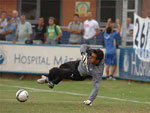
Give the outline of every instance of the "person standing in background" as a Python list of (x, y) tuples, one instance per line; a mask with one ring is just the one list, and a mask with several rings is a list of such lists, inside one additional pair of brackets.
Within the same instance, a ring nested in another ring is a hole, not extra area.
[[(106, 49), (105, 54), (105, 58), (106, 70), (106, 74), (107, 80), (115, 80), (115, 78), (113, 76), (115, 72), (117, 64), (116, 48), (115, 47), (114, 43), (115, 39), (120, 33), (120, 26), (119, 22), (120, 23), (119, 19), (116, 19), (117, 28), (117, 32), (113, 32), (114, 27), (111, 23), (111, 19), (110, 17), (107, 21), (107, 23), (104, 34), (104, 45)], [(110, 67), (111, 65), (111, 71), (109, 75), (109, 72)]]
[(35, 36), (34, 41), (37, 45), (38, 42), (40, 44), (45, 43), (46, 37), (46, 26), (44, 22), (44, 18), (42, 17), (41, 16), (38, 20), (38, 23), (35, 27)]
[(46, 33), (47, 34), (46, 39), (46, 44), (55, 45), (57, 45), (59, 40), (62, 35), (62, 31), (60, 27), (61, 26), (55, 25), (55, 18), (54, 17), (50, 17), (48, 23), (49, 23), (49, 27), (48, 25)]
[(88, 12), (87, 16), (87, 20), (84, 21), (84, 30), (83, 43), (86, 44), (92, 44), (92, 45), (96, 44), (96, 36), (100, 34), (100, 28), (97, 21), (93, 19), (92, 18), (92, 13), (90, 12)]
[(70, 22), (68, 26), (68, 32), (70, 32), (69, 44), (81, 44), (82, 39), (82, 35), (83, 25), (79, 20), (79, 15), (78, 14), (74, 14), (73, 17), (73, 21)]
[(32, 27), (30, 23), (26, 21), (26, 17), (23, 15), (21, 16), (20, 17), (21, 22), (19, 24), (17, 28), (16, 35), (13, 42), (16, 43), (16, 41), (21, 42), (25, 42), (26, 40), (30, 40), (31, 39), (32, 31)]
[(4, 35), (7, 42), (8, 41), (13, 41), (15, 36), (16, 31), (16, 27), (14, 23), (12, 23), (11, 17), (7, 17), (7, 24), (3, 29), (2, 35)]
[(13, 22), (16, 26), (17, 27), (20, 22), (20, 18), (18, 16), (18, 11), (17, 10), (13, 10), (12, 13), (12, 24)]

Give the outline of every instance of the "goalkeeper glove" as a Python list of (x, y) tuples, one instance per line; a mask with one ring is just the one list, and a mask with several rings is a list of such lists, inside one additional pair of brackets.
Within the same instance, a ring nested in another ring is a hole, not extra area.
[(85, 67), (87, 64), (87, 53), (85, 54), (86, 53), (82, 53), (81, 56), (82, 63)]

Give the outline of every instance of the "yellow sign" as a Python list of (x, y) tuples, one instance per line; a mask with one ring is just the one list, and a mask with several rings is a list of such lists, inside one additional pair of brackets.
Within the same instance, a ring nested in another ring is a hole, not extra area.
[(90, 9), (90, 2), (76, 2), (76, 7), (75, 12), (81, 16), (86, 16), (87, 14), (88, 11), (89, 13)]

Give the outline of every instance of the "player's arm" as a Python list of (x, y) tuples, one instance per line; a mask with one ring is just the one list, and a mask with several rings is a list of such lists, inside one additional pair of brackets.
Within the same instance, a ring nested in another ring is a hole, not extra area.
[(98, 93), (99, 87), (100, 87), (100, 83), (101, 79), (99, 75), (97, 77), (93, 77), (93, 88), (91, 93), (87, 101), (86, 99), (83, 103), (87, 105), (92, 105), (92, 102), (95, 100)]
[(121, 34), (120, 33), (121, 29), (120, 24), (120, 20), (118, 19), (116, 19), (117, 29), (117, 33)]
[(12, 30), (7, 30), (3, 32), (2, 31), (2, 35), (5, 35), (10, 34), (14, 31)]
[[(99, 69), (99, 73), (95, 73), (94, 71), (95, 75), (91, 76), (93, 77), (93, 88), (91, 93), (87, 101), (91, 104), (96, 98), (96, 96), (97, 96), (100, 85), (101, 81), (101, 76), (103, 75), (104, 65), (104, 60), (102, 60), (101, 63), (101, 65)], [(89, 104), (88, 103), (88, 105), (89, 105)]]
[(14, 38), (13, 43), (17, 43), (16, 42), (18, 38), (18, 34), (16, 34), (16, 36)]
[(107, 23), (105, 27), (105, 32), (106, 30), (110, 25), (112, 20), (110, 19), (112, 18), (108, 18)]
[(53, 39), (56, 40), (57, 40), (63, 35), (62, 32), (61, 28), (58, 26), (56, 26), (56, 31), (57, 29), (58, 35), (57, 34), (56, 38)]
[(84, 54), (88, 54), (89, 55), (90, 54), (92, 50), (90, 46), (86, 44), (84, 44), (80, 46), (80, 51), (81, 55)]
[(30, 40), (32, 35), (32, 27), (30, 23), (28, 26), (28, 31), (27, 40)]
[(83, 24), (81, 22), (77, 30), (74, 31), (75, 34), (80, 34), (83, 30)]
[(13, 43), (17, 43), (16, 42), (18, 38), (19, 28), (17, 28), (16, 32), (16, 36), (14, 38)]
[(100, 34), (100, 28), (97, 21), (95, 21), (95, 25), (94, 25), (96, 32), (91, 38), (95, 38), (96, 36)]
[(83, 64), (83, 65), (87, 66), (88, 59), (91, 54), (92, 50), (93, 49), (89, 48), (91, 47), (86, 44), (84, 44), (80, 46), (81, 60)]
[(100, 28), (98, 28), (100, 27), (96, 28), (96, 33), (91, 37), (94, 38), (98, 35), (100, 34)]

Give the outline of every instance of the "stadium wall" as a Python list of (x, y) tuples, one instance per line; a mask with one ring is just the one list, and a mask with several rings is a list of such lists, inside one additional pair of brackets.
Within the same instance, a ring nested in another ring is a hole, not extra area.
[(0, 12), (3, 11), (7, 11), (7, 12), (10, 17), (12, 13), (12, 9), (13, 10), (17, 9), (17, 0), (0, 0)]
[[(62, 12), (61, 16), (62, 15), (60, 19), (62, 20), (62, 22), (61, 26), (67, 26), (72, 19), (72, 17), (75, 12), (75, 5), (76, 1), (83, 1), (90, 2), (90, 10), (93, 14), (93, 18), (96, 19), (96, 13), (99, 12), (100, 12), (100, 10), (96, 10), (98, 5), (97, 2), (99, 0), (62, 0)], [(16, 9), (17, 11), (19, 7), (18, 5), (20, 4), (18, 2), (21, 0), (0, 0), (0, 12), (5, 10), (6, 11), (7, 11), (9, 16), (11, 16), (12, 10)], [(150, 5), (150, 0), (141, 0), (139, 9), (137, 10), (140, 10), (142, 17), (150, 17), (150, 10), (149, 3)], [(85, 17), (81, 17), (81, 18), (82, 23), (85, 19)]]
[(142, 13), (142, 17), (144, 18), (149, 17), (150, 19), (150, 0), (142, 0), (142, 11), (141, 9)]
[[(78, 1), (82, 2), (82, 1), (86, 2), (90, 2), (90, 10), (92, 13), (93, 18), (96, 19), (96, 0), (63, 0), (63, 15), (62, 13), (63, 19), (62, 17), (63, 21), (63, 26), (68, 26), (69, 22), (73, 20), (73, 15), (75, 12), (75, 3)], [(85, 22), (83, 21), (86, 20), (86, 16), (81, 16), (80, 19), (81, 22)]]
[[(53, 67), (57, 67), (63, 63), (69, 61), (80, 59), (80, 46), (61, 45), (57, 46), (52, 46), (34, 45), (16, 44), (0, 43), (1, 44), (0, 49), (0, 72), (3, 73), (8, 73), (29, 74), (33, 74), (37, 75), (44, 74), (48, 74), (49, 69)], [(135, 54), (133, 50), (133, 48), (121, 48), (117, 50), (118, 62), (117, 70), (115, 74), (115, 76), (119, 79), (123, 79), (141, 81), (150, 82), (150, 72), (149, 68), (150, 66), (150, 62), (144, 62), (139, 60)], [(92, 48), (100, 48), (100, 46), (92, 46)], [(101, 49), (105, 51), (103, 47)], [(104, 76), (105, 78), (105, 74), (104, 72)]]

